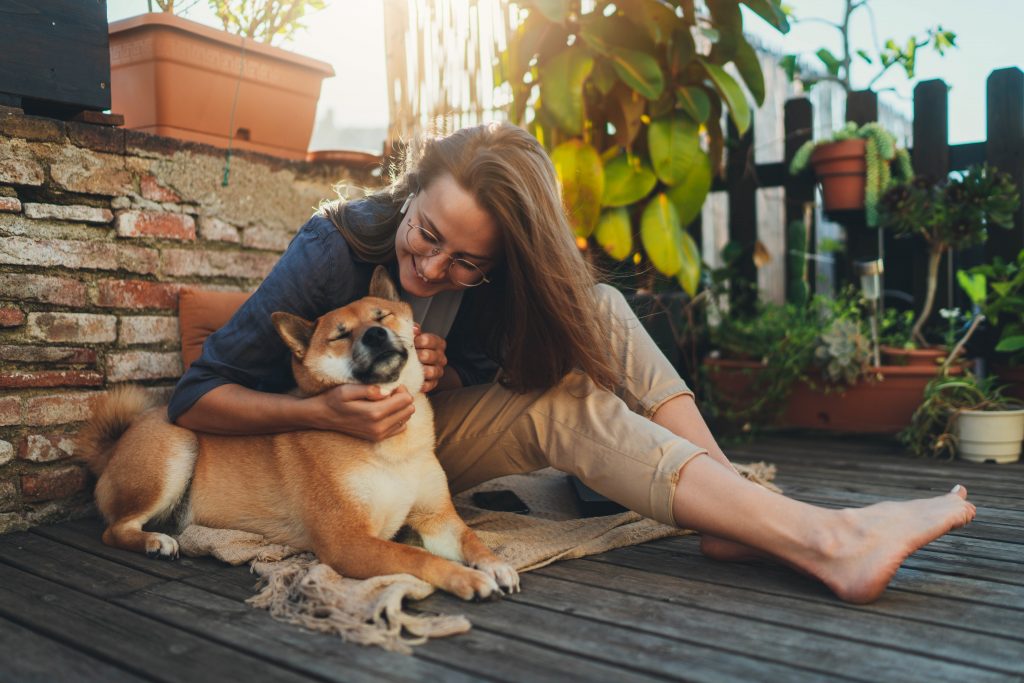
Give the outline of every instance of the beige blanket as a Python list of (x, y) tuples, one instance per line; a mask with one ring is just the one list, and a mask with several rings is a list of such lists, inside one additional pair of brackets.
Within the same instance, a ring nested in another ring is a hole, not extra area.
[[(345, 578), (307, 552), (266, 542), (261, 536), (245, 532), (214, 529), (192, 525), (178, 537), (182, 552), (191, 556), (211, 555), (232, 565), (250, 562), (252, 571), (259, 576), (258, 593), (246, 602), (265, 609), (276, 619), (321, 632), (336, 634), (345, 640), (409, 654), (412, 646), (428, 639), (462, 633), (472, 626), (466, 617), (459, 615), (432, 615), (407, 611), (405, 601), (423, 599), (434, 591), (433, 586), (411, 575), (401, 574), (358, 580)], [(665, 537), (693, 533), (665, 525), (631, 512), (579, 520), (577, 506), (565, 475), (550, 469), (493, 480), (455, 497), (456, 506), (465, 520), (497, 555), (523, 573), (559, 560), (577, 558)], [(511, 488), (530, 506), (530, 516), (481, 510), (470, 502), (473, 491)], [(761, 463), (735, 466), (745, 477), (774, 490), (775, 467)], [(401, 539), (414, 544), (417, 539)]]

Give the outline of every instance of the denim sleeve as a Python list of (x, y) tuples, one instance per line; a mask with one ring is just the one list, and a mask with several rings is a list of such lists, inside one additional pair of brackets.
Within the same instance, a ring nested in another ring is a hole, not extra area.
[(284, 392), (294, 386), (290, 365), (290, 352), (272, 325), (271, 314), (276, 311), (289, 312), (311, 320), (364, 294), (368, 280), (363, 268), (354, 264), (346, 243), (330, 221), (320, 216), (313, 216), (299, 231), (270, 273), (255, 292), (224, 326), (206, 339), (201, 357), (191, 366), (178, 383), (168, 405), (168, 417), (173, 423), (207, 392), (221, 385), (234, 384), (264, 392)]

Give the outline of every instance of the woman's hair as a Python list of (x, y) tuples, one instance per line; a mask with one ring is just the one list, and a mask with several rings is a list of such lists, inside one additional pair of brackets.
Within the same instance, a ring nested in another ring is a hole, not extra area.
[(445, 137), (429, 139), (407, 157), (406, 171), (389, 186), (358, 200), (331, 202), (323, 211), (334, 222), (358, 257), (371, 262), (389, 262), (395, 257), (395, 234), (402, 218), (400, 208), (410, 194), (430, 186), (434, 180), (448, 173), (492, 217), (501, 235), (504, 261), (488, 274), (491, 282), (474, 291), (476, 326), (487, 354), (501, 363), (503, 384), (519, 391), (553, 386), (576, 367), (585, 372), (600, 386), (610, 388), (616, 381), (607, 326), (596, 314), (595, 273), (578, 248), (564, 211), (555, 169), (540, 143), (525, 131), (509, 123), (496, 123), (462, 129)]

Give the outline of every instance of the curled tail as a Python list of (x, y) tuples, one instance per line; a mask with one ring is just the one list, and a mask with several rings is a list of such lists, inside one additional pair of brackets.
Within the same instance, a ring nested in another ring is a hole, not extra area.
[(143, 388), (132, 385), (122, 385), (114, 388), (99, 400), (93, 409), (91, 417), (78, 433), (75, 442), (75, 457), (85, 461), (91, 471), (98, 477), (103, 471), (109, 460), (114, 446), (136, 417), (153, 405), (153, 401)]

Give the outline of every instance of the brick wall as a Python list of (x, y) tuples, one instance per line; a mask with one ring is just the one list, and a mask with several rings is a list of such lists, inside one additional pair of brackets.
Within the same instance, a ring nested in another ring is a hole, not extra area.
[(0, 107), (0, 533), (89, 513), (91, 478), (73, 459), (72, 437), (95, 399), (114, 383), (137, 382), (166, 399), (181, 372), (176, 294), (184, 284), (223, 290), (252, 290), (267, 274), (297, 229), (340, 180), (367, 187), (378, 180), (337, 165), (297, 163), (250, 153), (233, 154), (228, 185), (223, 187), (225, 153), (215, 148), (114, 128), (25, 116), (19, 110)]

